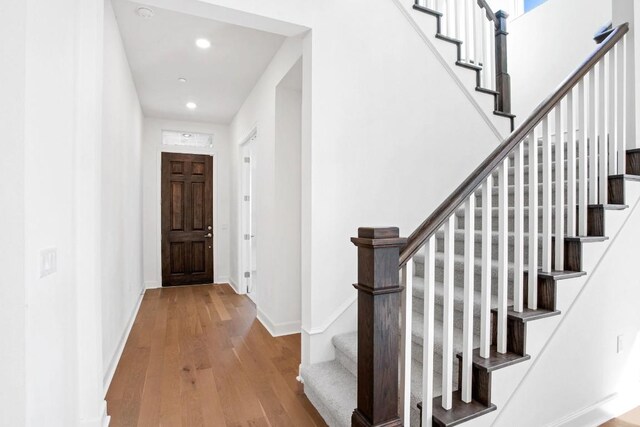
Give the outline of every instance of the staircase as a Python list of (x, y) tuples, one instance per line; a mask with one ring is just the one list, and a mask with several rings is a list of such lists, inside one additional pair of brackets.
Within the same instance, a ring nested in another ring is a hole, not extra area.
[[(640, 151), (626, 149), (624, 126), (624, 82), (615, 71), (626, 64), (616, 53), (629, 28), (626, 24), (615, 28), (595, 51), (574, 73), (513, 132), (407, 240), (399, 237), (396, 229), (360, 229), (358, 238), (351, 239), (358, 248), (359, 331), (333, 337), (336, 357), (332, 361), (301, 367), (306, 395), (330, 426), (458, 425), (497, 410), (492, 401), (492, 374), (532, 359), (527, 350), (527, 325), (558, 315), (558, 295), (562, 281), (577, 280), (588, 274), (583, 255), (591, 245), (607, 245), (606, 228), (610, 211), (625, 211), (630, 183), (640, 180)], [(418, 4), (414, 9), (438, 18), (438, 33), (443, 15)], [(618, 106), (606, 115), (607, 108), (598, 108), (595, 92), (607, 107)], [(462, 43), (454, 39), (460, 53)], [(597, 82), (595, 69), (602, 73)], [(398, 273), (389, 268), (399, 265)]]

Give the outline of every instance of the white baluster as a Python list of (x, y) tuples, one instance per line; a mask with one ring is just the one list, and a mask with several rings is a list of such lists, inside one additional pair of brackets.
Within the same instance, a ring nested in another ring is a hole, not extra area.
[(514, 249), (514, 256), (513, 260), (514, 266), (514, 289), (513, 293), (514, 303), (514, 311), (519, 312), (523, 312), (524, 302), (523, 294), (524, 290), (524, 192), (524, 165), (523, 154), (524, 148), (522, 142), (514, 149)]
[(444, 229), (444, 275), (443, 282), (444, 290), (443, 313), (443, 349), (442, 388), (442, 407), (446, 410), (450, 410), (452, 406), (453, 380), (453, 331), (454, 325), (453, 321), (454, 305), (454, 218), (449, 218), (445, 224)]
[(616, 85), (617, 93), (616, 99), (617, 101), (617, 136), (618, 170), (618, 174), (626, 174), (626, 126), (625, 121), (627, 120), (626, 115), (627, 114), (625, 96), (626, 98), (626, 59), (625, 57), (626, 49), (625, 45), (626, 41), (626, 37), (618, 42), (617, 49), (617, 87)]
[(423, 377), (422, 426), (427, 427), (432, 427), (433, 403), (433, 388), (434, 362), (433, 353), (434, 345), (435, 287), (435, 236), (428, 239), (424, 248), (424, 332), (423, 355)]
[(572, 237), (576, 236), (576, 212), (577, 207), (576, 198), (576, 138), (575, 123), (574, 94), (572, 89), (567, 96), (567, 232), (567, 236)]
[(555, 270), (564, 271), (564, 188), (565, 184), (564, 175), (564, 143), (563, 132), (562, 109), (562, 102), (559, 102), (555, 108), (555, 131), (556, 135), (555, 150)]
[(472, 0), (472, 8), (474, 12), (474, 34), (473, 32), (475, 57), (478, 64), (484, 66), (486, 59), (483, 50), (482, 37), (484, 26), (483, 24), (485, 20), (483, 19), (484, 15), (484, 9), (480, 8), (477, 4), (475, 0)]
[(465, 46), (466, 62), (476, 62), (473, 50), (473, 33), (474, 7), (473, 0), (458, 0), (465, 5)]
[(599, 176), (598, 195), (600, 204), (606, 204), (608, 201), (608, 176), (607, 141), (607, 114), (608, 98), (606, 80), (606, 72), (605, 59), (603, 58), (598, 64), (598, 91), (599, 97), (598, 124), (598, 166)]
[(608, 90), (608, 127), (608, 136), (607, 140), (608, 144), (608, 168), (609, 174), (613, 175), (617, 173), (617, 141), (616, 110), (616, 47), (611, 49), (608, 55)]
[(455, 0), (447, 0), (447, 10), (448, 12), (446, 17), (448, 22), (447, 27), (448, 35), (455, 38), (458, 36), (455, 33), (456, 10), (456, 6), (460, 4)]
[(475, 264), (474, 248), (475, 224), (475, 192), (465, 201), (465, 214), (464, 281), (463, 330), (462, 371), (461, 397), (463, 402), (468, 403), (472, 401), (472, 378), (473, 344), (474, 330), (473, 326), (474, 316), (474, 286)]
[(585, 77), (578, 83), (578, 122), (580, 138), (578, 148), (579, 151), (578, 156), (578, 235), (583, 236), (587, 236), (587, 216), (588, 196), (587, 192), (588, 180), (588, 171), (587, 134), (587, 119), (585, 87)]
[(491, 288), (492, 278), (492, 197), (493, 179), (490, 173), (486, 179), (482, 189), (482, 261), (481, 294), (481, 324), (480, 353), (482, 358), (489, 358), (490, 354), (491, 336), (491, 304), (492, 290)]
[(596, 80), (596, 69), (594, 66), (589, 73), (589, 89), (588, 93), (589, 97), (588, 108), (588, 157), (589, 161), (588, 176), (589, 176), (588, 183), (588, 202), (591, 204), (597, 204), (597, 182), (598, 178), (597, 171), (597, 161), (598, 157), (597, 152), (597, 103)]
[(538, 176), (538, 144), (535, 128), (529, 135), (528, 139), (529, 143), (529, 214), (528, 222), (529, 239), (528, 243), (529, 251), (528, 256), (529, 260), (528, 265), (528, 307), (533, 310), (537, 309), (538, 273)]
[(492, 30), (493, 26), (493, 22), (485, 19), (483, 22), (482, 40), (484, 56), (483, 69), (483, 88), (492, 89), (493, 85), (493, 67), (494, 69), (493, 55), (491, 49), (491, 43), (490, 39), (493, 38), (493, 34)]
[[(542, 272), (552, 272), (551, 246), (552, 238), (552, 155), (551, 138), (549, 126), (549, 117), (545, 116), (542, 122), (543, 133), (542, 144), (543, 159), (542, 163), (543, 175), (543, 192), (541, 204), (542, 208)], [(537, 215), (537, 211), (533, 212), (530, 209), (530, 215)]]
[(400, 399), (403, 405), (402, 414), (403, 421), (408, 424), (410, 419), (411, 399), (411, 362), (412, 358), (411, 353), (412, 347), (412, 306), (413, 284), (413, 259), (410, 259), (405, 265), (402, 270), (402, 281), (405, 287), (403, 294), (402, 309), (402, 325), (403, 329), (401, 337), (401, 351), (402, 353)]
[(463, 1), (457, 1), (456, 4), (457, 8), (455, 18), (456, 37), (464, 42), (465, 40), (462, 34), (464, 26), (464, 19), (465, 15), (464, 11), (466, 6)]
[(491, 23), (490, 35), (489, 40), (490, 46), (489, 50), (490, 54), (492, 71), (491, 78), (491, 84), (490, 89), (495, 90), (497, 89), (496, 78), (496, 61), (495, 30), (495, 23)]
[(507, 334), (508, 274), (508, 170), (508, 157), (499, 166), (498, 180), (499, 184), (499, 198), (498, 202), (499, 214), (499, 220), (498, 231), (499, 235), (498, 256), (498, 304), (497, 327), (497, 351), (501, 353), (506, 353), (507, 349)]

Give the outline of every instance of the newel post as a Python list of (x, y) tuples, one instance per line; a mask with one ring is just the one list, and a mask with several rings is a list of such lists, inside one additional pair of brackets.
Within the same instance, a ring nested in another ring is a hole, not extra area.
[(354, 285), (358, 292), (358, 348), (357, 407), (352, 414), (352, 427), (369, 427), (378, 426), (391, 427), (402, 426), (398, 404), (399, 388), (399, 363), (400, 337), (399, 318), (402, 287), (399, 282), (399, 260), (400, 250), (406, 243), (406, 239), (399, 237), (399, 230), (395, 227), (387, 228), (359, 228), (358, 237), (350, 239), (358, 248), (358, 283)]
[(500, 94), (497, 100), (497, 110), (504, 113), (511, 113), (511, 91), (510, 76), (508, 72), (507, 27), (507, 19), (509, 15), (504, 11), (500, 10), (496, 14), (497, 21), (495, 35), (496, 63), (496, 89)]

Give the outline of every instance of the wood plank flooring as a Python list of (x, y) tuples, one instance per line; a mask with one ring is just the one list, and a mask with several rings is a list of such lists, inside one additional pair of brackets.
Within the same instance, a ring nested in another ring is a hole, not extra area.
[(107, 395), (108, 412), (111, 417), (111, 427), (140, 426), (186, 427), (207, 426), (225, 427), (250, 426), (327, 426), (303, 393), (301, 384), (296, 381), (300, 359), (300, 334), (276, 338), (271, 336), (256, 318), (256, 307), (247, 296), (237, 295), (229, 285), (205, 285), (150, 290), (145, 293), (141, 306)]
[(640, 407), (639, 407), (615, 419), (613, 419), (602, 425), (601, 427), (634, 427), (640, 426)]

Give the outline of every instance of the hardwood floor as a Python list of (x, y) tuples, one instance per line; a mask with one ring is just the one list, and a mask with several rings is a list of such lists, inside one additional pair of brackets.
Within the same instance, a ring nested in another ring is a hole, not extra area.
[(613, 419), (602, 425), (601, 427), (634, 427), (640, 426), (640, 407), (639, 407), (615, 419)]
[(199, 426), (233, 427), (240, 426), (326, 426), (322, 419), (303, 393), (301, 384), (296, 381), (300, 359), (300, 334), (276, 338), (271, 336), (256, 318), (255, 305), (245, 296), (237, 295), (229, 285), (205, 285), (147, 290), (107, 395), (108, 411), (111, 417), (111, 427), (140, 426), (194, 427)]

